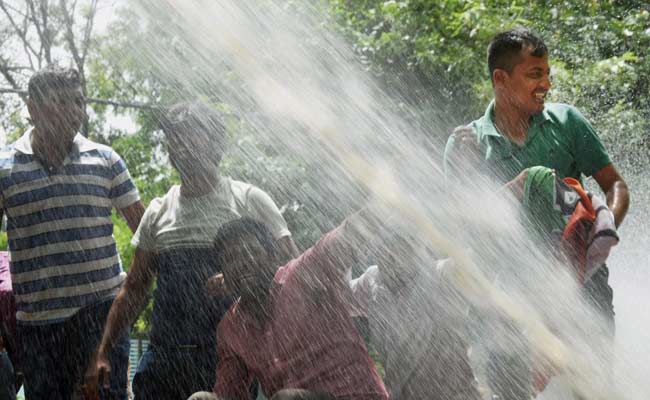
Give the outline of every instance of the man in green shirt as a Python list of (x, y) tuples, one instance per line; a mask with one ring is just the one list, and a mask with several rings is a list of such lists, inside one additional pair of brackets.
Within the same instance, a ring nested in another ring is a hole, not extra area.
[(488, 63), (494, 90), (495, 98), (488, 107), (484, 116), (466, 126), (457, 128), (450, 137), (445, 150), (445, 168), (448, 174), (457, 173), (463, 156), (475, 154), (483, 161), (482, 168), (487, 169), (500, 184), (510, 181), (525, 168), (540, 165), (554, 169), (561, 178), (572, 177), (581, 180), (582, 175), (593, 176), (607, 197), (608, 206), (614, 214), (617, 226), (621, 224), (628, 209), (629, 201), (627, 186), (608, 156), (594, 129), (578, 110), (567, 104), (545, 103), (545, 98), (551, 86), (548, 51), (542, 40), (526, 30), (512, 30), (497, 34), (488, 47)]
[[(526, 168), (539, 165), (554, 169), (560, 178), (571, 177), (581, 180), (583, 175), (593, 177), (606, 196), (608, 206), (613, 213), (617, 227), (622, 223), (629, 205), (629, 198), (627, 185), (613, 164), (593, 128), (577, 109), (569, 105), (544, 103), (551, 86), (548, 50), (543, 41), (528, 30), (516, 29), (496, 34), (488, 48), (488, 64), (495, 97), (488, 107), (484, 116), (466, 126), (457, 128), (449, 138), (445, 151), (445, 170), (448, 175), (467, 178), (471, 165), (490, 176), (500, 185), (510, 181)], [(608, 321), (612, 339), (614, 334), (614, 319), (612, 290), (608, 283), (608, 269), (604, 267), (585, 284), (586, 296)], [(509, 398), (508, 394), (499, 392), (500, 398)]]

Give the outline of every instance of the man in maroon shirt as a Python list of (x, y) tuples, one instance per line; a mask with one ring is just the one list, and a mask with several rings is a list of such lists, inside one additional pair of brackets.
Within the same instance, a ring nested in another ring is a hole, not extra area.
[(215, 240), (215, 249), (223, 265), (224, 280), (227, 288), (241, 295), (219, 324), (217, 331), (218, 353), (217, 379), (211, 399), (249, 399), (249, 387), (254, 377), (258, 379), (265, 394), (274, 399), (327, 399), (386, 400), (388, 395), (362, 339), (357, 332), (349, 315), (350, 291), (344, 269), (356, 261), (355, 246), (363, 231), (373, 231), (369, 219), (356, 214), (336, 229), (327, 234), (300, 256), (279, 269), (275, 261), (277, 253), (272, 237), (264, 225), (250, 219), (240, 219), (224, 225), (219, 231)]

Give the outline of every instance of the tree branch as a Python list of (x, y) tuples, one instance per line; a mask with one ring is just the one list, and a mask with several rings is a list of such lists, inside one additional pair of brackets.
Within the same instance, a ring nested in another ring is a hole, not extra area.
[(42, 61), (43, 53), (45, 53), (45, 59), (47, 63), (51, 63), (50, 45), (50, 40), (47, 28), (47, 0), (41, 0), (40, 7), (39, 7), (41, 11), (43, 20), (43, 27), (37, 13), (33, 0), (25, 0), (29, 8), (29, 16), (37, 32), (40, 42), (40, 49), (38, 53), (39, 70), (42, 66)]
[(21, 40), (25, 48), (30, 50), (34, 55), (38, 54), (32, 46), (27, 38), (27, 29), (23, 30), (18, 25), (9, 11), (4, 1), (0, 1), (0, 8), (4, 13), (7, 17), (12, 27), (17, 35)]
[[(65, 38), (67, 42), (82, 79), (83, 80), (83, 62), (82, 60), (75, 42), (73, 27), (74, 21), (74, 15), (70, 14), (75, 12), (72, 10), (69, 14), (65, 0), (60, 0), (59, 3), (63, 17), (65, 25)], [(82, 83), (82, 87), (84, 87), (83, 81)]]
[[(26, 47), (26, 43), (24, 41), (23, 43), (23, 47), (24, 51), (27, 56), (29, 64), (30, 64), (32, 70), (35, 70), (32, 56), (32, 52), (34, 56), (39, 58), (39, 66), (40, 64), (40, 54), (36, 54), (35, 52), (31, 51)], [(29, 18), (26, 14), (23, 18), (23, 31), (27, 32), (28, 28)]]
[(153, 111), (158, 109), (161, 107), (158, 105), (145, 103), (131, 102), (124, 102), (115, 100), (94, 98), (86, 98), (86, 103), (91, 103), (107, 105), (113, 106), (115, 108), (125, 108), (144, 109)]
[(45, 59), (49, 65), (52, 63), (51, 54), (51, 49), (53, 36), (51, 35), (49, 27), (49, 13), (48, 0), (40, 0), (40, 5), (42, 22), (43, 40), (45, 55)]
[(89, 13), (87, 17), (86, 24), (83, 35), (82, 44), (82, 53), (81, 58), (82, 64), (86, 65), (85, 64), (86, 57), (90, 46), (90, 42), (91, 34), (93, 28), (95, 15), (97, 10), (98, 0), (92, 0)]
[[(85, 102), (88, 103), (107, 105), (117, 108), (131, 108), (136, 109), (155, 110), (160, 108), (160, 106), (155, 104), (142, 103), (134, 102), (125, 102), (116, 100), (108, 99), (93, 98), (87, 97), (89, 98), (85, 98)], [(18, 94), (22, 98), (26, 99), (29, 93), (25, 90), (14, 88), (0, 88), (0, 94)]]
[(22, 100), (26, 103), (27, 99), (27, 94), (23, 93), (19, 90), (19, 86), (15, 79), (8, 69), (7, 63), (4, 59), (0, 58), (0, 73), (5, 79), (14, 89), (19, 96), (20, 96)]

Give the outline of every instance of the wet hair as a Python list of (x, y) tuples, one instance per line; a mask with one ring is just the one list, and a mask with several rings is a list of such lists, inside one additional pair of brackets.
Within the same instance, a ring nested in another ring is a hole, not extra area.
[(196, 101), (178, 103), (161, 113), (160, 118), (160, 124), (168, 140), (171, 136), (175, 136), (181, 139), (183, 135), (194, 134), (204, 134), (206, 140), (212, 144), (211, 148), (216, 149), (217, 153), (212, 155), (216, 157), (219, 161), (224, 153), (226, 141), (226, 130), (221, 114), (203, 102), (198, 100)]
[(502, 69), (511, 72), (515, 66), (520, 62), (523, 49), (531, 49), (531, 55), (537, 57), (542, 57), (548, 54), (548, 50), (542, 39), (527, 29), (519, 28), (498, 33), (491, 41), (488, 47), (487, 54), (487, 60), (491, 79), (495, 69)]
[(41, 103), (47, 94), (51, 91), (56, 91), (73, 88), (81, 88), (81, 83), (80, 76), (77, 70), (70, 68), (64, 68), (54, 65), (50, 65), (35, 73), (30, 79), (28, 83), (28, 92), (29, 98), (36, 102)]
[(221, 266), (224, 262), (225, 244), (243, 240), (247, 237), (253, 237), (262, 245), (270, 259), (275, 260), (278, 252), (274, 238), (269, 229), (261, 222), (251, 218), (245, 217), (230, 221), (222, 225), (218, 230), (213, 242), (213, 248)]

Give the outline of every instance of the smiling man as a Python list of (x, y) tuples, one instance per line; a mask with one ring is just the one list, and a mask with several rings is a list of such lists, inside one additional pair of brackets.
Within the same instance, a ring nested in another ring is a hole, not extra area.
[[(448, 177), (467, 179), (474, 179), (467, 169), (469, 163), (492, 177), (499, 185), (510, 181), (526, 168), (537, 166), (551, 168), (561, 178), (571, 177), (581, 181), (583, 176), (592, 176), (606, 195), (607, 205), (613, 214), (617, 228), (621, 224), (628, 210), (629, 198), (627, 185), (612, 162), (593, 127), (577, 109), (569, 105), (554, 103), (544, 103), (551, 86), (548, 50), (542, 39), (525, 29), (516, 29), (498, 33), (489, 44), (487, 61), (494, 91), (494, 99), (489, 105), (483, 117), (466, 126), (457, 128), (449, 138), (445, 151), (445, 170)], [(614, 327), (613, 294), (608, 282), (609, 271), (604, 265), (585, 285), (586, 294), (594, 307), (607, 322), (609, 334), (613, 339)], [(501, 398), (512, 398), (504, 393), (499, 393)]]
[(579, 111), (570, 105), (555, 103), (544, 103), (551, 86), (548, 50), (542, 39), (525, 29), (516, 29), (497, 34), (489, 44), (487, 61), (494, 91), (494, 99), (489, 105), (484, 115), (467, 126), (457, 128), (450, 137), (445, 150), (445, 169), (448, 174), (459, 173), (464, 163), (457, 157), (474, 153), (485, 163), (480, 166), (501, 184), (510, 181), (526, 168), (539, 165), (554, 169), (561, 178), (570, 177), (580, 180), (582, 176), (593, 176), (607, 197), (608, 206), (614, 214), (617, 226), (621, 224), (627, 212), (629, 201), (627, 185), (615, 167), (594, 129)]

